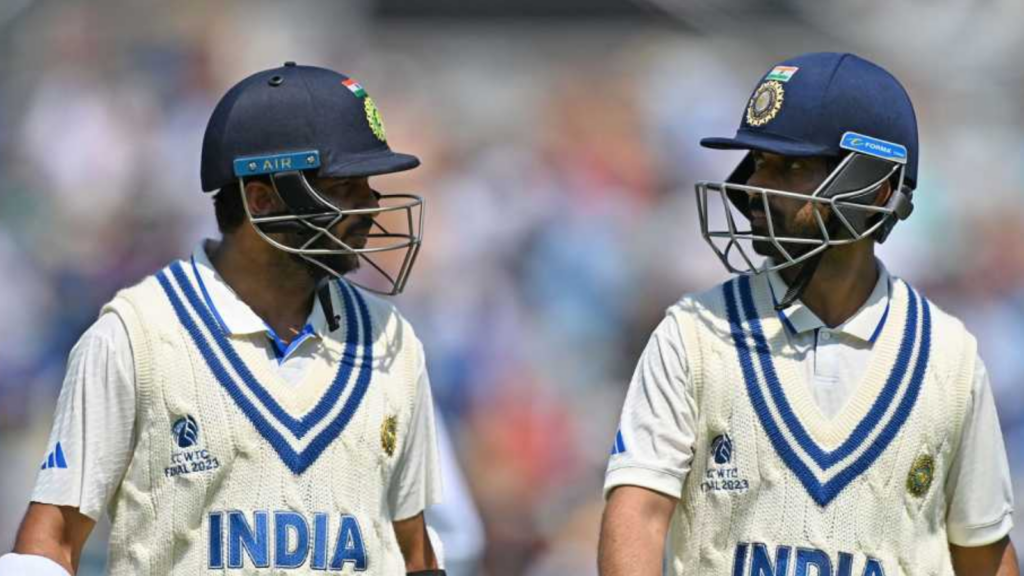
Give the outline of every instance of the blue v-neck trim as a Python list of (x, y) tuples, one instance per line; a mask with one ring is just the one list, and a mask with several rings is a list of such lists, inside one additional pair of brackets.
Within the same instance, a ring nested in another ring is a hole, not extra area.
[[(373, 330), (368, 307), (359, 292), (339, 282), (344, 298), (346, 317), (346, 345), (337, 374), (331, 386), (314, 408), (302, 418), (296, 419), (286, 412), (251, 373), (232, 346), (209, 310), (203, 305), (184, 272), (180, 262), (176, 262), (158, 274), (157, 278), (165, 292), (179, 320), (185, 328), (214, 376), (245, 415), (294, 473), (300, 474), (312, 464), (327, 446), (343, 431), (361, 403), (372, 376), (373, 354)], [(242, 391), (240, 383), (229, 373), (192, 317), (190, 310), (201, 321), (213, 338), (214, 343), (234, 370), (238, 377), (276, 421), (301, 440), (313, 427), (323, 421), (337, 402), (356, 365), (356, 350), (361, 332), (362, 338), (357, 373), (352, 391), (337, 415), (309, 444), (305, 450), (298, 451), (257, 408)], [(185, 298), (181, 299), (172, 285), (172, 276)], [(359, 323), (355, 317), (357, 307)]]
[[(825, 451), (811, 438), (789, 405), (781, 386), (753, 299), (749, 277), (741, 277), (724, 285), (726, 308), (733, 340), (751, 403), (777, 454), (794, 473), (819, 505), (825, 506), (854, 479), (869, 468), (890, 443), (909, 416), (918, 397), (930, 354), (931, 334), (931, 316), (929, 304), (925, 298), (920, 299), (922, 311), (921, 336), (917, 337), (918, 296), (907, 284), (910, 303), (903, 341), (892, 371), (883, 391), (865, 417), (841, 446), (832, 452)], [(919, 353), (905, 393), (891, 416), (865, 451), (852, 463), (823, 484), (812, 469), (811, 464), (824, 471), (846, 458), (863, 446), (893, 402), (908, 368), (916, 340)], [(768, 399), (764, 394), (754, 367), (755, 352), (769, 389)], [(806, 462), (784, 434), (782, 426), (790, 432), (797, 444), (812, 461)], [(776, 421), (768, 405), (769, 397), (780, 415), (783, 425)], [(744, 323), (749, 326), (754, 345), (754, 351), (750, 347)]]

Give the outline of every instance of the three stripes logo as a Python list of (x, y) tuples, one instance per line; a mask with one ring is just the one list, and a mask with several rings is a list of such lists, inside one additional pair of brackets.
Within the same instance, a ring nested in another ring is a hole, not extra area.
[(48, 455), (46, 461), (43, 462), (40, 469), (45, 470), (54, 468), (63, 469), (67, 469), (68, 467), (65, 455), (60, 442), (57, 442), (55, 447)]
[(626, 447), (622, 433), (621, 429), (617, 431), (614, 443), (611, 450), (610, 455), (614, 455), (624, 453), (626, 452)]

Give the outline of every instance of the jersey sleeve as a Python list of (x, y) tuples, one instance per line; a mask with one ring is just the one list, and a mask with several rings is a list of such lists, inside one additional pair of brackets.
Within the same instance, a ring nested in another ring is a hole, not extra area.
[(624, 485), (640, 486), (676, 498), (680, 496), (690, 465), (696, 433), (697, 408), (692, 388), (689, 368), (679, 325), (673, 315), (668, 315), (655, 330), (639, 360), (625, 399), (618, 430), (614, 439), (605, 479), (604, 492), (606, 497), (614, 487)]
[(953, 544), (966, 547), (982, 546), (996, 542), (1008, 534), (1013, 526), (1012, 515), (1014, 504), (1010, 473), (1002, 434), (987, 372), (980, 357), (976, 359), (974, 379), (959, 449), (952, 464), (945, 488), (948, 502), (947, 521), (948, 540)]
[(442, 489), (441, 477), (433, 403), (429, 380), (425, 367), (421, 364), (408, 433), (392, 478), (388, 496), (393, 519), (397, 521), (407, 519), (417, 515), (428, 507), (441, 501)]
[(135, 391), (134, 364), (128, 334), (121, 320), (114, 313), (104, 313), (83, 335), (70, 353), (67, 370), (58, 402), (48, 443), (31, 498), (34, 502), (75, 507), (83, 514), (95, 520), (99, 519), (120, 483), (131, 457), (135, 417)]

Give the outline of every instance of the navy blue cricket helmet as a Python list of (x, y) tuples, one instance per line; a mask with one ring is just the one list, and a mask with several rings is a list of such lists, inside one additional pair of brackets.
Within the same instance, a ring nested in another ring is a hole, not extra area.
[(415, 156), (393, 152), (387, 143), (382, 121), (373, 101), (359, 83), (333, 70), (288, 62), (284, 66), (255, 73), (236, 84), (221, 99), (214, 110), (207, 127), (202, 148), (201, 177), (203, 191), (211, 192), (235, 183), (239, 175), (235, 169), (235, 161), (240, 158), (317, 150), (319, 162), (315, 175), (323, 177), (345, 177), (368, 176), (403, 171), (417, 167), (420, 162)]
[[(273, 246), (304, 259), (319, 273), (342, 277), (366, 262), (385, 282), (349, 280), (377, 292), (396, 295), (404, 288), (422, 240), (423, 198), (408, 194), (375, 194), (379, 206), (343, 209), (330, 201), (312, 185), (312, 178), (357, 178), (415, 169), (420, 163), (416, 156), (392, 151), (388, 143), (382, 116), (373, 99), (357, 81), (333, 70), (288, 62), (284, 66), (255, 73), (230, 88), (214, 109), (204, 136), (201, 164), (201, 185), (205, 192), (239, 193), (249, 219), (261, 237)], [(244, 191), (247, 180), (254, 177), (267, 178), (286, 210), (273, 214), (252, 214)], [(371, 231), (361, 238), (360, 245), (349, 245), (331, 230), (345, 218), (372, 219)], [(400, 258), (389, 260), (382, 252), (405, 251)]]
[[(881, 67), (855, 55), (846, 53), (810, 53), (783, 61), (764, 73), (748, 100), (735, 136), (703, 138), (700, 145), (710, 148), (757, 151), (792, 157), (824, 157), (834, 159), (835, 169), (810, 196), (799, 196), (827, 208), (828, 220), (818, 216), (819, 232), (815, 237), (788, 237), (772, 224), (765, 233), (742, 229), (728, 216), (726, 226), (712, 228), (715, 214), (709, 213), (709, 197), (719, 196), (726, 211), (728, 202), (748, 217), (751, 202), (763, 203), (766, 216), (772, 218), (767, 205), (772, 197), (794, 197), (794, 192), (747, 186), (747, 180), (753, 173), (753, 159), (749, 153), (725, 182), (698, 182), (696, 187), (702, 234), (731, 272), (756, 273), (784, 268), (820, 257), (827, 248), (871, 237), (883, 243), (897, 221), (909, 217), (912, 210), (911, 196), (917, 182), (919, 151), (916, 116), (908, 93), (895, 77)], [(755, 242), (775, 246), (774, 257), (757, 265), (743, 247)], [(879, 194), (888, 181), (891, 193), (886, 201), (880, 205)]]

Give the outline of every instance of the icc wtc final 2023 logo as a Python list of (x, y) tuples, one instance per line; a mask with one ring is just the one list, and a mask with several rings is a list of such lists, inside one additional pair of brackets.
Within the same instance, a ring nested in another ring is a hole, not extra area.
[(701, 491), (705, 493), (714, 492), (739, 492), (747, 490), (749, 486), (748, 480), (742, 477), (738, 468), (734, 462), (735, 453), (733, 441), (727, 433), (723, 433), (714, 437), (710, 444), (709, 462), (701, 486)]
[(198, 424), (194, 418), (190, 415), (186, 415), (176, 421), (172, 427), (172, 432), (176, 441), (176, 445), (180, 448), (188, 448), (196, 445), (198, 441), (199, 429)]
[(175, 421), (171, 428), (174, 445), (178, 450), (172, 450), (169, 466), (165, 468), (165, 476), (169, 478), (200, 472), (212, 471), (220, 467), (218, 459), (210, 454), (207, 449), (199, 447), (200, 441), (200, 428), (196, 419), (191, 414), (186, 414)]

